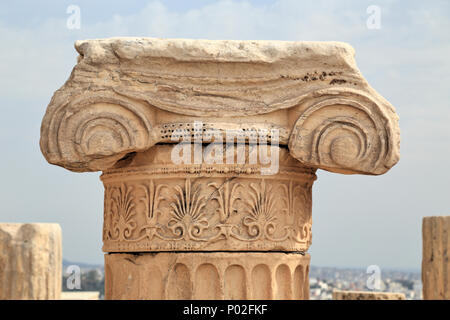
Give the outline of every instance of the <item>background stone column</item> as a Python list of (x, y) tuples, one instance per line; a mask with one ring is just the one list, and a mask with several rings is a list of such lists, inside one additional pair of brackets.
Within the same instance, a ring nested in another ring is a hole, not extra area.
[[(106, 278), (106, 297), (113, 299), (231, 298), (308, 299), (308, 249), (311, 242), (311, 190), (317, 168), (343, 174), (361, 174), (378, 175), (386, 172), (399, 160), (399, 139), (398, 118), (392, 105), (376, 93), (362, 76), (355, 63), (353, 47), (337, 42), (225, 41), (178, 39), (113, 38), (97, 40), (77, 41), (75, 46), (80, 55), (69, 80), (54, 94), (42, 122), (40, 147), (48, 162), (77, 172), (101, 170), (105, 193), (104, 228), (103, 232)], [(171, 155), (181, 139), (187, 138), (197, 146), (208, 144), (229, 147), (226, 137), (230, 132), (247, 147), (244, 162), (210, 162), (208, 156), (189, 162), (175, 163)], [(261, 136), (267, 141), (280, 166), (273, 174), (262, 173), (265, 161), (259, 156), (251, 163), (249, 146), (258, 144)]]
[(62, 260), (61, 229), (58, 224), (36, 223), (25, 224), (19, 223), (0, 223), (0, 299), (7, 300), (14, 300), (37, 299), (41, 300), (60, 299), (62, 275)]
[(423, 218), (422, 229), (423, 242), (422, 257), (422, 273), (423, 299), (428, 300), (450, 300), (450, 263), (449, 259), (450, 253), (450, 216), (434, 216)]

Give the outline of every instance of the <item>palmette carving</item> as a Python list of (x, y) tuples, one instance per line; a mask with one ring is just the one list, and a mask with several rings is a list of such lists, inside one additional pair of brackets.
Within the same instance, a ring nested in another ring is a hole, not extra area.
[(157, 236), (157, 232), (160, 227), (158, 224), (158, 216), (162, 213), (159, 209), (159, 201), (166, 199), (160, 195), (161, 188), (168, 187), (165, 185), (159, 185), (155, 186), (154, 180), (150, 180), (149, 182), (140, 186), (144, 191), (144, 197), (140, 198), (140, 200), (144, 205), (144, 212), (146, 219), (146, 223), (141, 227), (140, 231), (145, 233), (144, 238), (145, 238), (151, 241), (156, 234)]
[(223, 184), (220, 185), (216, 183), (211, 183), (208, 185), (215, 188), (214, 194), (215, 193), (219, 194), (212, 198), (217, 201), (219, 205), (217, 211), (220, 217), (220, 221), (223, 223), (233, 214), (238, 211), (233, 207), (234, 202), (241, 199), (237, 194), (237, 189), (243, 186), (239, 183), (231, 183), (230, 180), (226, 180)]
[[(176, 185), (172, 187), (150, 183), (155, 196), (139, 198), (130, 194), (132, 190), (147, 190), (148, 183), (132, 182), (108, 188), (105, 206), (104, 239), (106, 251), (117, 245), (121, 248), (125, 246), (133, 252), (133, 247), (139, 248), (139, 243), (147, 243), (151, 248), (153, 243), (159, 249), (164, 249), (164, 245), (174, 245), (174, 250), (210, 248), (215, 244), (227, 247), (227, 241), (243, 250), (253, 250), (262, 245), (266, 248), (281, 246), (294, 251), (305, 251), (310, 241), (308, 229), (310, 229), (309, 212), (292, 209), (290, 215), (283, 211), (289, 196), (294, 206), (298, 208), (308, 207), (308, 199), (293, 196), (289, 193), (281, 195), (273, 193), (273, 189), (288, 190), (287, 184), (275, 181), (267, 182), (263, 179), (260, 183), (248, 182), (239, 182), (239, 195), (234, 188), (236, 198), (232, 199), (238, 209), (229, 209), (233, 216), (223, 216), (222, 202), (215, 199), (218, 205), (208, 207), (210, 211), (205, 210), (207, 196), (212, 192), (193, 187), (190, 179), (185, 179), (184, 186)], [(174, 194), (171, 199), (161, 196), (161, 189)], [(144, 206), (142, 205), (137, 209), (136, 201), (143, 203), (143, 199), (154, 199)], [(291, 191), (301, 191), (301, 184)], [(143, 225), (139, 229), (136, 225)], [(284, 219), (278, 216), (282, 214)]]
[[(248, 207), (247, 214), (243, 219), (242, 223), (245, 227), (250, 239), (245, 239), (234, 234), (232, 235), (240, 240), (249, 241), (253, 241), (263, 239), (275, 242), (281, 242), (286, 240), (289, 235), (287, 231), (283, 236), (278, 238), (274, 238), (274, 232), (277, 227), (276, 220), (277, 220), (276, 211), (276, 200), (275, 195), (272, 191), (272, 186), (266, 184), (265, 178), (259, 184), (251, 183), (249, 184), (250, 190), (247, 195), (249, 197), (246, 203)], [(286, 225), (281, 228), (286, 232), (288, 228)]]
[(202, 239), (199, 237), (204, 229), (209, 227), (209, 221), (205, 218), (203, 210), (205, 206), (205, 196), (200, 193), (201, 190), (199, 186), (193, 187), (190, 179), (186, 179), (184, 191), (179, 185), (175, 186), (175, 201), (170, 203), (171, 208), (172, 208), (170, 212), (172, 216), (168, 223), (169, 227), (175, 235), (179, 235), (181, 239), (188, 240), (205, 241), (208, 239)]
[[(262, 176), (243, 167), (241, 173), (223, 168), (214, 173), (206, 167), (183, 171), (187, 178), (179, 178), (177, 172), (161, 168), (152, 163), (142, 167), (126, 167), (124, 176), (121, 168), (103, 173), (102, 178), (105, 188), (104, 252), (216, 250), (238, 250), (261, 251), (269, 250), (294, 251), (306, 251), (310, 243), (311, 211), (311, 186), (315, 178), (314, 171), (300, 166), (292, 166), (291, 158), (282, 151), (280, 174), (272, 176)], [(165, 146), (156, 147), (152, 152), (164, 154)]]
[(111, 187), (109, 190), (109, 195), (106, 196), (109, 203), (110, 212), (105, 214), (107, 215), (110, 226), (105, 233), (105, 239), (118, 240), (125, 240), (130, 238), (134, 229), (135, 229), (137, 225), (134, 218), (133, 218), (136, 213), (133, 192), (133, 186), (127, 186), (124, 182), (118, 186)]
[[(295, 183), (291, 180), (288, 185), (282, 183), (280, 186), (283, 190), (285, 194), (285, 197), (283, 197), (284, 207), (283, 211), (290, 217), (291, 224), (288, 226), (290, 233), (289, 235), (291, 240), (300, 243), (310, 243), (311, 237), (312, 218), (311, 213), (312, 210), (311, 205), (311, 201), (307, 201), (312, 192), (311, 185), (307, 184), (300, 185)], [(300, 219), (294, 219), (298, 216), (294, 212), (301, 211)], [(298, 205), (299, 202), (302, 205)]]

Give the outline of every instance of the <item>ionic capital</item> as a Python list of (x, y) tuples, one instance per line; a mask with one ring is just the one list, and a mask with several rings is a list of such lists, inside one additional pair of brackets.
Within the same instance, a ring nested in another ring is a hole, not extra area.
[(279, 144), (288, 146), (292, 156), (306, 166), (342, 173), (383, 174), (399, 160), (399, 139), (398, 118), (393, 107), (370, 87), (356, 67), (353, 49), (345, 43), (329, 42), (240, 41), (176, 40), (145, 38), (111, 38), (113, 39), (78, 41), (75, 45), (80, 57), (68, 81), (54, 95), (49, 105), (41, 126), (41, 150), (48, 161), (74, 171), (89, 171), (106, 170), (128, 154), (147, 150), (156, 144), (170, 142), (175, 129), (188, 129), (192, 121), (202, 121), (204, 128), (222, 131), (231, 130), (279, 130)]

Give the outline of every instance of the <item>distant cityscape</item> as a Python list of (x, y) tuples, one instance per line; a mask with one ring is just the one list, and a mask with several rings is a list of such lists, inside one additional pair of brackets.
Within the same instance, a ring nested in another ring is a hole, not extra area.
[[(333, 289), (356, 291), (373, 291), (368, 288), (367, 283), (371, 274), (364, 269), (350, 268), (318, 267), (311, 266), (309, 275), (310, 277), (310, 300), (328, 300), (332, 299), (332, 295)], [(379, 288), (372, 290), (376, 291), (404, 293), (407, 300), (415, 300), (422, 299), (422, 292), (421, 275), (420, 271), (412, 271), (386, 270), (382, 269), (380, 273)]]
[[(366, 269), (325, 267), (311, 266), (309, 274), (310, 288), (310, 300), (331, 300), (333, 289), (357, 291), (371, 291), (368, 287), (368, 281), (371, 276)], [(63, 260), (63, 282), (62, 280), (63, 291), (98, 291), (100, 294), (100, 299), (104, 299), (104, 270), (103, 265), (97, 265), (74, 262)], [(422, 294), (421, 275), (419, 271), (383, 270), (379, 273), (379, 287), (373, 291), (393, 292), (404, 293), (407, 300), (415, 300), (422, 299)], [(80, 273), (80, 288), (68, 288), (67, 285), (71, 274), (67, 273), (69, 266), (75, 266), (79, 267)]]
[[(99, 292), (99, 298), (104, 300), (104, 283), (105, 279), (104, 274), (104, 265), (98, 265), (75, 262), (71, 262), (63, 259), (63, 268), (62, 291), (95, 291)], [(79, 288), (78, 289), (76, 283), (75, 279), (77, 270), (78, 268), (80, 272)], [(78, 267), (74, 270), (73, 266)]]

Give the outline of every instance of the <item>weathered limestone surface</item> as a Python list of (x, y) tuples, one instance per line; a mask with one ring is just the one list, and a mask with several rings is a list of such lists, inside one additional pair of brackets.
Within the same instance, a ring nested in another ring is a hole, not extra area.
[(41, 150), (48, 161), (74, 171), (94, 171), (108, 169), (128, 153), (147, 150), (157, 143), (170, 141), (170, 127), (184, 128), (195, 119), (203, 119), (205, 127), (220, 130), (238, 128), (276, 128), (280, 130), (280, 144), (289, 145), (290, 154), (305, 165), (343, 173), (383, 174), (399, 160), (399, 138), (398, 119), (393, 107), (370, 87), (356, 67), (353, 48), (344, 43), (334, 42), (229, 41), (138, 38), (113, 38), (98, 40), (77, 41), (75, 46), (80, 55), (77, 64), (65, 85), (55, 93), (49, 105), (41, 126)]
[(106, 299), (193, 299), (197, 300), (210, 299), (255, 299), (259, 300), (276, 299), (309, 299), (309, 282), (308, 278), (310, 258), (308, 254), (304, 255), (287, 253), (235, 253), (217, 252), (213, 253), (146, 253), (138, 255), (134, 254), (105, 254)]
[(20, 300), (29, 299), (59, 299), (61, 290), (62, 255), (61, 240), (61, 230), (59, 224), (35, 223), (26, 224), (16, 223), (0, 223), (0, 299), (5, 300), (16, 299)]
[[(312, 186), (317, 168), (347, 174), (383, 174), (399, 160), (399, 137), (398, 118), (393, 107), (370, 87), (356, 67), (353, 49), (347, 44), (335, 42), (229, 41), (139, 38), (113, 38), (109, 39), (78, 41), (75, 45), (80, 57), (69, 79), (53, 96), (42, 122), (40, 147), (48, 162), (76, 171), (103, 171), (101, 178), (105, 188), (103, 237), (105, 256), (107, 298), (175, 298), (179, 289), (187, 298), (253, 298), (260, 294), (272, 299), (286, 298), (307, 299), (309, 287), (307, 281), (309, 256), (303, 256), (311, 244), (311, 228)], [(178, 263), (184, 271), (174, 288), (170, 280)], [(267, 289), (256, 290), (253, 273), (261, 274)], [(231, 294), (226, 285), (244, 278), (238, 293)], [(181, 145), (184, 161), (176, 162), (173, 156)], [(184, 149), (180, 142), (193, 142), (193, 149)], [(269, 165), (261, 151), (266, 150), (271, 161)], [(203, 275), (217, 280), (203, 282)], [(154, 287), (145, 285), (162, 278)], [(269, 150), (261, 148), (265, 141), (270, 145)], [(275, 171), (270, 170), (274, 162), (278, 165)], [(227, 267), (236, 265), (229, 274)], [(301, 273), (304, 280), (296, 282)]]
[(449, 259), (450, 255), (450, 216), (434, 216), (423, 218), (422, 231), (423, 240), (422, 263), (422, 273), (423, 299), (430, 300), (450, 300), (450, 263)]
[(332, 296), (333, 300), (406, 300), (406, 296), (402, 293), (384, 292), (360, 291), (348, 291), (334, 290)]
[(301, 165), (298, 161), (291, 157), (286, 149), (274, 148), (279, 155), (279, 173), (274, 175), (261, 175), (262, 164), (229, 164), (201, 166), (193, 164), (187, 165), (177, 165), (172, 163), (170, 156), (173, 145), (157, 145), (104, 172), (101, 177), (105, 187), (104, 225), (103, 238), (105, 252), (180, 251), (202, 250), (213, 251), (285, 251), (306, 252), (311, 242), (311, 228), (312, 184), (316, 178), (314, 169)]

